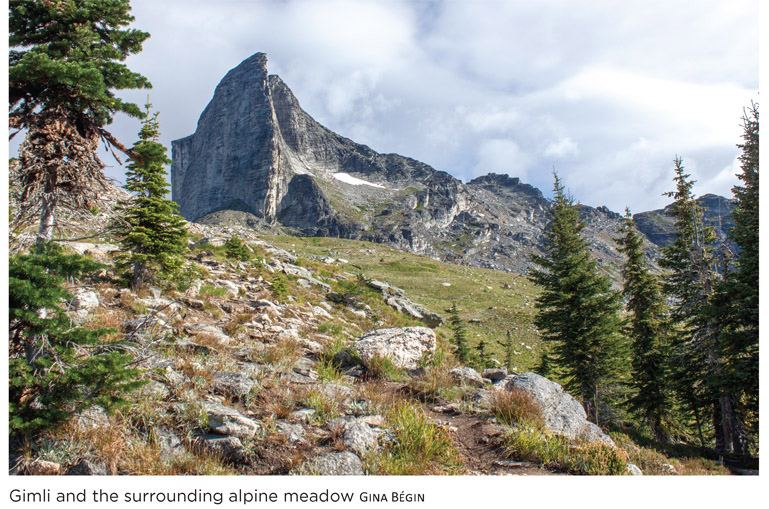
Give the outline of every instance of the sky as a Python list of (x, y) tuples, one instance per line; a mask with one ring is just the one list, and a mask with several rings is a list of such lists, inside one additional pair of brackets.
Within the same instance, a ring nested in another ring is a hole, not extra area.
[[(268, 0), (132, 0), (135, 27), (151, 33), (141, 53), (128, 58), (128, 67), (147, 76), (154, 85), (148, 98), (159, 112), (164, 144), (193, 133), (198, 119), (224, 74), (253, 53), (266, 52), (269, 72), (280, 75), (309, 114), (330, 129), (378, 151), (413, 157), (465, 181), (490, 172), (507, 173), (550, 193), (554, 168), (577, 201), (622, 212), (628, 206), (634, 213), (661, 207), (671, 201), (662, 194), (673, 189), (673, 159), (679, 155), (697, 183), (694, 192), (730, 195), (737, 178), (742, 109), (758, 98), (759, 0), (662, 0), (520, 1)], [(136, 139), (138, 120), (117, 117), (111, 131), (128, 145)], [(109, 175), (120, 180), (125, 170), (105, 156)], [(143, 104), (147, 90), (118, 94)]]

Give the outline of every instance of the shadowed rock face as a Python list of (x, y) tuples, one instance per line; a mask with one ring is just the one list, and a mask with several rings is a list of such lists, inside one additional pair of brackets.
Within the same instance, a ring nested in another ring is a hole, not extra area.
[[(267, 226), (282, 226), (299, 235), (340, 237), (373, 241), (450, 262), (523, 273), (529, 269), (531, 254), (541, 254), (542, 232), (548, 221), (549, 202), (538, 189), (506, 175), (488, 174), (466, 184), (417, 160), (395, 154), (381, 154), (326, 129), (302, 110), (295, 96), (277, 75), (267, 75), (267, 56), (258, 52), (227, 73), (199, 120), (195, 134), (173, 142), (172, 195), (187, 220), (213, 223), (224, 217), (221, 211), (233, 211)], [(613, 245), (620, 222), (619, 215), (604, 208), (580, 207), (591, 250), (607, 273), (616, 276), (622, 259)]]

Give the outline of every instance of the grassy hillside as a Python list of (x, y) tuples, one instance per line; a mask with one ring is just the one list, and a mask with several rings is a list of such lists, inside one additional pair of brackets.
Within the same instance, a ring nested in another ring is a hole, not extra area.
[[(314, 238), (266, 235), (265, 240), (274, 245), (295, 253), (301, 258), (311, 260), (317, 257), (329, 257), (347, 260), (347, 264), (340, 264), (340, 270), (387, 282), (403, 289), (409, 299), (420, 303), (434, 312), (446, 317), (446, 310), (455, 302), (460, 312), (460, 316), (467, 324), (468, 331), (473, 347), (482, 337), (486, 341), (494, 358), (504, 363), (504, 349), (497, 342), (504, 340), (508, 329), (513, 337), (515, 365), (520, 373), (531, 368), (537, 363), (540, 342), (533, 323), (536, 288), (523, 276), (499, 271), (448, 264), (422, 256), (406, 253), (383, 245), (353, 240), (329, 238)], [(450, 329), (444, 324), (437, 329), (438, 334), (448, 338), (452, 336)]]

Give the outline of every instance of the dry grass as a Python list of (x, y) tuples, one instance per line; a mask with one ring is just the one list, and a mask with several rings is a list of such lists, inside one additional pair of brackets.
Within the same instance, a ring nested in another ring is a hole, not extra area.
[(491, 411), (500, 423), (510, 426), (527, 426), (539, 429), (544, 428), (545, 421), (541, 409), (528, 393), (517, 389), (510, 391), (495, 391), (492, 396), (491, 401)]
[(266, 348), (263, 355), (263, 362), (286, 368), (291, 367), (301, 356), (301, 352), (302, 346), (296, 339), (291, 338), (280, 341)]

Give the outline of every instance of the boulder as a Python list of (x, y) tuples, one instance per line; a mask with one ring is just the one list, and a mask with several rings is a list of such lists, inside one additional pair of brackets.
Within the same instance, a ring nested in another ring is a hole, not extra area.
[(344, 452), (334, 452), (315, 457), (303, 464), (295, 473), (310, 475), (364, 475), (362, 463), (359, 457), (351, 452), (346, 451)]
[(520, 375), (508, 377), (504, 389), (509, 390), (521, 390), (531, 395), (542, 411), (546, 426), (553, 432), (574, 439), (583, 439), (589, 441), (599, 441), (613, 446), (615, 445), (609, 436), (602, 432), (598, 426), (588, 421), (584, 408), (576, 399), (569, 394), (558, 384), (532, 372), (528, 372)]
[(202, 406), (208, 417), (208, 425), (212, 432), (222, 435), (231, 436), (242, 438), (250, 438), (254, 437), (261, 427), (259, 423), (242, 415), (240, 412), (233, 408), (214, 402), (203, 402)]
[(396, 310), (421, 321), (431, 327), (438, 327), (443, 321), (442, 317), (428, 310), (423, 306), (408, 299), (408, 298), (396, 295), (385, 296), (385, 303)]
[(639, 467), (634, 464), (630, 463), (628, 464), (627, 465), (627, 469), (630, 474), (636, 476), (641, 476), (644, 474), (643, 473)]
[(107, 475), (107, 470), (104, 466), (82, 458), (79, 462), (72, 466), (67, 470), (65, 475), (91, 476), (98, 475)]
[(98, 308), (100, 304), (97, 292), (93, 290), (82, 288), (78, 288), (73, 291), (73, 298), (70, 304), (71, 307), (79, 316), (86, 317), (91, 310)]
[(218, 372), (213, 375), (212, 384), (214, 391), (223, 395), (238, 398), (248, 394), (253, 388), (255, 384), (252, 379), (239, 373), (231, 372)]
[(452, 368), (449, 373), (459, 385), (471, 386), (474, 387), (483, 387), (485, 384), (482, 377), (475, 369), (468, 367), (459, 367), (457, 368)]
[(377, 439), (382, 430), (374, 430), (370, 425), (360, 419), (355, 420), (345, 424), (342, 436), (342, 440), (346, 447), (361, 457), (365, 456), (369, 452), (374, 450), (378, 447)]
[(354, 347), (365, 364), (375, 357), (384, 357), (390, 359), (396, 366), (409, 369), (417, 368), (420, 360), (425, 353), (432, 354), (436, 349), (436, 338), (434, 330), (424, 327), (406, 327), (404, 328), (397, 328), (379, 329), (368, 332), (354, 343)]
[(481, 376), (490, 380), (493, 382), (497, 382), (505, 379), (508, 373), (506, 368), (502, 367), (503, 368), (487, 368), (482, 371)]
[(222, 458), (231, 462), (238, 462), (243, 460), (247, 456), (247, 451), (240, 440), (233, 436), (224, 436), (207, 434), (202, 436), (197, 439), (196, 444), (199, 449)]

